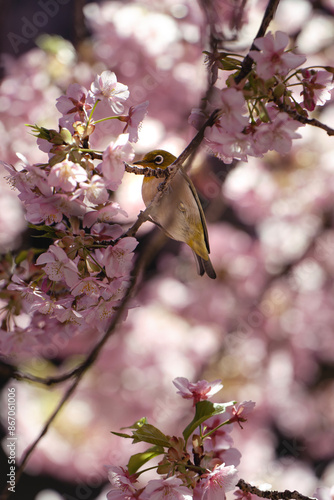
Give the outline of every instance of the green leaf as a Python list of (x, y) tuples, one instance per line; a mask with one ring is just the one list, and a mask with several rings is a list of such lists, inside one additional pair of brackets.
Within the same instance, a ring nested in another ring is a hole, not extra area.
[(129, 426), (123, 427), (120, 429), (138, 429), (143, 426), (143, 425), (147, 423), (147, 418), (145, 417), (143, 417), (137, 421), (133, 424)]
[(212, 416), (220, 414), (225, 412), (227, 407), (234, 405), (236, 401), (232, 401), (224, 404), (219, 404), (213, 403), (209, 401), (201, 401), (196, 404), (196, 409), (194, 418), (190, 424), (184, 429), (183, 434), (184, 438), (186, 442), (190, 436), (195, 430), (198, 426)]
[[(123, 427), (121, 428), (122, 430), (127, 429), (138, 429), (142, 427), (143, 425), (147, 423), (147, 421), (146, 417), (143, 417), (137, 421), (133, 424), (129, 426)], [(113, 431), (109, 431), (113, 434), (120, 437), (129, 438), (133, 439), (133, 435), (130, 435), (123, 433)]]
[(46, 127), (40, 127), (37, 125), (26, 124), (26, 126), (30, 127), (32, 129), (33, 133), (35, 136), (46, 140), (50, 140), (51, 135), (50, 133), (51, 131), (50, 130), (45, 128)]
[(43, 238), (54, 239), (57, 237), (57, 233), (56, 229), (52, 226), (50, 226), (43, 224), (39, 225), (29, 224), (29, 228), (32, 229), (37, 232), (41, 232), (41, 234), (31, 234), (31, 237), (36, 238)]
[(116, 431), (109, 431), (113, 434), (120, 437), (127, 438), (132, 438), (132, 436), (124, 433), (114, 432)]
[(53, 233), (55, 232), (54, 228), (53, 228), (49, 226), (44, 224), (38, 225), (32, 224), (30, 223), (28, 224), (29, 228), (39, 231), (43, 231)]
[(153, 446), (144, 452), (133, 455), (130, 459), (127, 466), (130, 475), (136, 473), (139, 468), (153, 458), (160, 455), (164, 453), (164, 448), (160, 446)]
[(158, 429), (152, 425), (146, 423), (133, 433), (133, 443), (141, 442), (145, 442), (159, 446), (166, 447), (170, 447), (170, 443), (167, 437)]
[(229, 71), (239, 69), (241, 65), (240, 61), (236, 59), (229, 57), (225, 57), (227, 58), (222, 58), (220, 61), (220, 69), (226, 70)]

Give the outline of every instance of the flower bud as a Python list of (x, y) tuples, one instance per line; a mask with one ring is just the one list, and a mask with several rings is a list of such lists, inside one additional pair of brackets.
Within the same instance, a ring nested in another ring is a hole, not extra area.
[(273, 93), (276, 98), (280, 98), (284, 94), (286, 89), (286, 85), (284, 83), (280, 83), (274, 88)]

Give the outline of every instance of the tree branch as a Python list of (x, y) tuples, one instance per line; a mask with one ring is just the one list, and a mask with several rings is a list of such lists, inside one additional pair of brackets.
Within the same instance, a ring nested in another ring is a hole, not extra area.
[(277, 99), (275, 99), (275, 103), (281, 111), (285, 112), (295, 120), (303, 124), (307, 124), (315, 127), (320, 128), (326, 131), (327, 135), (332, 136), (334, 135), (334, 129), (314, 118), (309, 118), (299, 113), (295, 110), (284, 104)]
[[(143, 253), (140, 259), (139, 257), (133, 269), (133, 274), (131, 282), (125, 294), (119, 307), (116, 311), (111, 323), (106, 331), (98, 343), (94, 347), (83, 363), (71, 372), (60, 377), (59, 381), (63, 381), (75, 375), (75, 379), (66, 391), (55, 409), (46, 422), (40, 433), (30, 446), (26, 449), (22, 457), (21, 462), (16, 471), (16, 481), (18, 482), (28, 460), (40, 441), (47, 432), (50, 426), (65, 404), (69, 399), (75, 390), (84, 375), (92, 365), (97, 358), (103, 347), (113, 333), (114, 333), (131, 298), (136, 285), (139, 272), (138, 272), (145, 260), (145, 256)], [(0, 495), (1, 500), (7, 500), (11, 493), (6, 486)], [(28, 380), (28, 375), (24, 378)]]
[(125, 166), (125, 170), (130, 173), (134, 173), (136, 175), (143, 175), (146, 177), (151, 177), (153, 176), (157, 178), (161, 178), (168, 177), (169, 173), (169, 169), (168, 168), (164, 169), (158, 168), (155, 169), (147, 167), (138, 167), (131, 165), (124, 161), (123, 162)]
[(256, 495), (261, 498), (265, 498), (273, 500), (281, 500), (279, 499), (288, 500), (292, 499), (295, 500), (314, 500), (314, 498), (303, 495), (297, 491), (292, 491), (286, 490), (282, 492), (276, 491), (267, 490), (263, 491), (258, 488), (247, 483), (241, 478), (237, 484), (237, 485), (243, 492), (250, 493)]

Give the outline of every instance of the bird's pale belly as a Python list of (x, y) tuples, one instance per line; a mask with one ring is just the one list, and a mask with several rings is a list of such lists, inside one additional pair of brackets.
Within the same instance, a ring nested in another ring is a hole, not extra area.
[[(200, 213), (197, 204), (189, 186), (180, 173), (177, 173), (168, 187), (168, 189), (162, 196), (156, 206), (152, 207), (151, 217), (156, 222), (164, 229), (168, 236), (178, 241), (182, 241), (186, 243), (198, 253), (202, 258), (207, 259), (208, 255), (203, 235)], [(157, 193), (159, 184), (161, 184), (162, 179), (156, 178), (145, 178), (142, 187), (142, 195), (145, 205), (148, 206)]]

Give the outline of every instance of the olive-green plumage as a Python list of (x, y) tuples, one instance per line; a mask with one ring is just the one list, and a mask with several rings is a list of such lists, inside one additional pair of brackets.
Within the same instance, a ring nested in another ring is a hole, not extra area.
[[(201, 276), (205, 273), (212, 279), (217, 278), (209, 257), (210, 252), (207, 229), (204, 214), (195, 188), (192, 182), (185, 172), (181, 167), (177, 172), (168, 185), (167, 191), (162, 196), (159, 201), (153, 208), (151, 214), (153, 221), (159, 225), (169, 237), (178, 241), (182, 241), (189, 245), (193, 251), (197, 261), (198, 272)], [(176, 160), (175, 156), (163, 150), (155, 150), (146, 154), (143, 159), (134, 163), (144, 167), (157, 168), (166, 168)], [(153, 177), (144, 177), (142, 188), (142, 195), (145, 205), (148, 206), (158, 192), (158, 187), (164, 179)]]

